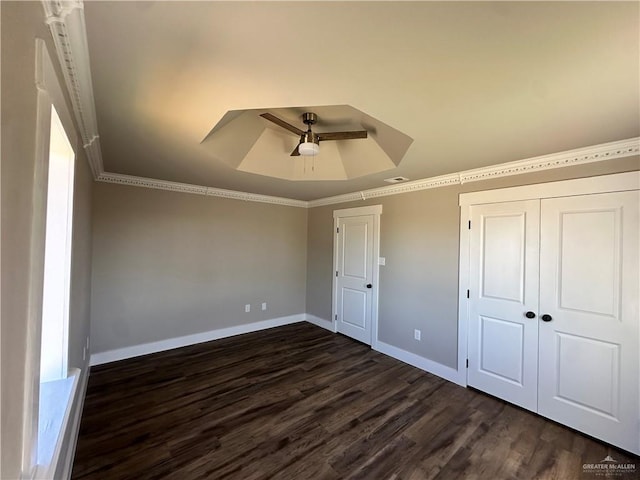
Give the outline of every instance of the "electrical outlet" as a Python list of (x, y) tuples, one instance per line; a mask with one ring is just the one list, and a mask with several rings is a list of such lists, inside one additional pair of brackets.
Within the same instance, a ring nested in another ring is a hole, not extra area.
[(246, 313), (250, 312), (251, 308), (250, 304), (246, 304), (245, 307), (245, 313)]
[(265, 302), (263, 302), (261, 306), (261, 308), (264, 312), (267, 308), (267, 303)]
[(421, 330), (417, 329), (414, 329), (414, 339), (418, 341), (422, 340), (421, 339)]

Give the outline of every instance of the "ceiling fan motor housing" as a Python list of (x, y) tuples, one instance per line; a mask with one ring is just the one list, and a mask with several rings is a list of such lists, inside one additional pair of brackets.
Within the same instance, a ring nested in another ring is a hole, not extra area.
[(317, 116), (316, 114), (311, 112), (307, 112), (302, 115), (302, 119), (304, 124), (309, 125), (309, 126), (315, 124), (317, 121)]

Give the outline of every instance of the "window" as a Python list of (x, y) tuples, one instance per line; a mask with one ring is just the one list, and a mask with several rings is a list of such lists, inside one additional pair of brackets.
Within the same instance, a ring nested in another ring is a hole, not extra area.
[(73, 202), (74, 153), (54, 106), (51, 106), (51, 125), (46, 221), (42, 332), (40, 372), (41, 382), (67, 378), (69, 296), (70, 290), (71, 247)]
[(65, 413), (73, 388), (74, 378), (68, 378), (68, 347), (72, 228), (74, 168), (74, 153), (56, 110), (52, 104), (50, 134), (47, 191), (42, 322), (40, 369), (40, 385), (38, 423), (37, 461), (38, 465), (48, 465), (52, 460), (62, 426)]

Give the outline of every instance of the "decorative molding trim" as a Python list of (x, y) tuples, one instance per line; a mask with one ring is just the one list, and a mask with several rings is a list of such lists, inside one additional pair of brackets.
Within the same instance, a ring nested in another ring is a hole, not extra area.
[(121, 174), (104, 172), (96, 180), (101, 182), (140, 187), (150, 188), (194, 194), (207, 195), (207, 187), (203, 186), (152, 179), (145, 177), (140, 177)]
[(82, 0), (42, 0), (46, 18), (45, 23), (49, 26), (72, 105), (74, 114), (87, 156), (93, 176), (97, 178), (104, 170), (100, 149), (90, 67), (89, 54), (87, 42), (83, 5)]
[(328, 330), (336, 334), (336, 323), (310, 314), (305, 314), (305, 321), (312, 324), (317, 326)]
[(459, 184), (459, 173), (452, 174), (418, 180), (389, 186), (385, 186), (367, 190), (313, 200), (308, 202), (308, 207), (311, 208), (328, 205), (368, 199), (373, 198), (404, 193), (421, 190)]
[(203, 186), (134, 176), (106, 172), (99, 175), (96, 180), (101, 182), (165, 190), (186, 193), (219, 197), (231, 199), (296, 207), (307, 208), (307, 201), (258, 194)]
[(82, 0), (41, 0), (52, 35), (86, 153), (94, 178), (99, 181), (181, 192), (208, 195), (226, 198), (307, 208), (343, 203), (483, 180), (631, 156), (640, 154), (640, 137), (577, 149), (445, 175), (318, 199), (306, 201), (222, 189), (104, 172), (95, 109), (84, 15)]
[(309, 208), (337, 204), (411, 192), (503, 177), (601, 161), (611, 160), (640, 154), (640, 136), (635, 138), (547, 155), (434, 177), (398, 184), (308, 201), (292, 199), (176, 182), (105, 172), (99, 175), (96, 180), (103, 182), (213, 196), (241, 200), (305, 208)]
[(368, 199), (372, 198), (459, 184), (527, 173), (620, 158), (636, 155), (640, 154), (640, 136), (630, 139), (613, 142), (546, 155), (469, 170), (442, 176), (434, 177), (388, 186), (308, 201), (308, 208)]
[(89, 365), (94, 366), (135, 357), (215, 340), (275, 327), (301, 322), (305, 320), (306, 314), (292, 315), (229, 327), (153, 342), (92, 354)]
[(485, 180), (493, 178), (515, 175), (564, 167), (584, 164), (636, 155), (640, 152), (640, 137), (602, 144), (556, 153), (535, 157), (528, 159), (511, 162), (460, 172), (460, 183)]
[(76, 9), (82, 9), (83, 5), (82, 0), (43, 0), (42, 2), (47, 19), (47, 24), (51, 21), (64, 21), (65, 18)]
[(418, 355), (380, 341), (377, 341), (372, 348), (377, 351), (432, 374), (462, 386), (466, 388), (466, 369), (461, 369), (457, 370), (434, 361), (425, 358)]

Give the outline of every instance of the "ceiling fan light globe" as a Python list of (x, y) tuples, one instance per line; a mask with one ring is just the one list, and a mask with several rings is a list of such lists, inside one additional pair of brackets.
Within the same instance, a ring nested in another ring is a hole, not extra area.
[(319, 146), (317, 143), (311, 142), (303, 142), (305, 143), (300, 143), (298, 147), (298, 151), (300, 155), (307, 156), (317, 155), (319, 152)]

